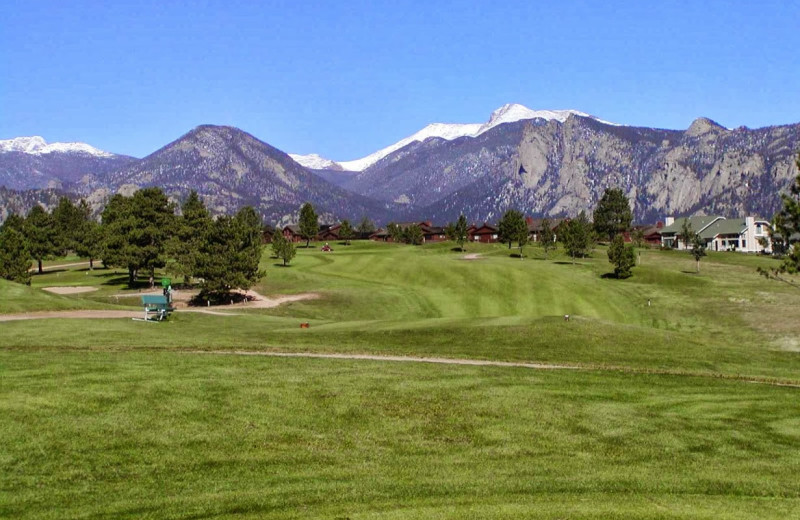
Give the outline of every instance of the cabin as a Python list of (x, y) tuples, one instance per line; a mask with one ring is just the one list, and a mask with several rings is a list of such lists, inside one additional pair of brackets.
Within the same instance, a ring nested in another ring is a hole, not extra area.
[(335, 224), (333, 225), (321, 225), (319, 231), (317, 235), (317, 240), (322, 241), (334, 241), (339, 239), (339, 229), (341, 228), (341, 224)]
[(474, 224), (467, 229), (468, 239), (470, 242), (489, 243), (496, 243), (499, 239), (499, 231), (497, 226), (483, 222), (483, 224), (479, 226)]
[(305, 241), (301, 234), (299, 225), (291, 224), (285, 226), (282, 231), (284, 237), (291, 242), (298, 242)]
[[(538, 242), (541, 231), (544, 218), (536, 218), (526, 217), (526, 222), (529, 234), (529, 240), (532, 242)], [(560, 226), (569, 221), (571, 219), (565, 218), (550, 218), (550, 227), (554, 232), (554, 241), (558, 240), (557, 239)]]

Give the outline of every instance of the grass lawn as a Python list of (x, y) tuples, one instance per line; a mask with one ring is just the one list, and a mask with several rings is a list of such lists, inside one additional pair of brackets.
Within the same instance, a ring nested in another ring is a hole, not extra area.
[[(573, 265), (569, 259), (528, 247), (526, 260), (511, 257), (503, 245), (469, 244), (479, 260), (466, 260), (447, 243), (418, 247), (358, 242), (329, 254), (301, 247), (290, 268), (265, 255), (262, 266), (268, 274), (255, 289), (265, 295), (317, 292), (321, 298), (225, 316), (178, 312), (161, 324), (123, 319), (60, 319), (0, 322), (0, 518), (389, 518), (800, 518), (800, 493), (796, 484), (800, 461), (800, 388), (754, 383), (800, 383), (800, 291), (759, 277), (755, 267), (773, 265), (773, 259), (732, 253), (710, 253), (696, 274), (694, 260), (685, 252), (645, 251), (630, 280), (603, 278), (611, 269), (603, 249)], [(69, 309), (117, 308), (138, 304), (138, 288), (127, 289), (125, 272), (72, 266), (33, 276), (31, 288), (0, 282), (0, 313)], [(539, 371), (506, 367), (478, 367), (322, 359), (285, 359), (197, 352), (234, 350), (385, 354), (578, 365), (586, 370)], [(45, 293), (42, 286), (93, 286), (98, 290), (64, 297)]]
[(800, 509), (797, 475), (800, 468), (800, 405), (797, 389), (702, 378), (414, 364), (268, 358), (159, 352), (0, 352), (0, 432), (4, 448), (0, 452), (0, 516), (11, 518), (353, 518), (505, 518), (792, 518)]

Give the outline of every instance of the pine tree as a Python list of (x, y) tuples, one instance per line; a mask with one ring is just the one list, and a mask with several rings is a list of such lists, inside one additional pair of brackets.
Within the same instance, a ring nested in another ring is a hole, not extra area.
[(512, 209), (505, 212), (498, 225), (498, 233), (501, 242), (507, 242), (510, 250), (513, 242), (518, 242), (520, 253), (520, 258), (522, 258), (522, 249), (527, 244), (529, 235), (527, 225), (523, 214), (516, 210)]
[(308, 248), (311, 239), (316, 238), (319, 231), (318, 217), (311, 203), (307, 202), (301, 207), (299, 221), (300, 233), (303, 238), (306, 239), (306, 247)]
[(212, 222), (211, 216), (196, 191), (192, 190), (181, 208), (182, 215), (176, 219), (175, 231), (169, 242), (168, 249), (169, 253), (172, 258), (168, 265), (168, 271), (176, 275), (184, 277), (184, 281), (188, 283), (196, 270), (200, 248), (203, 242), (208, 239), (208, 235)]
[(607, 188), (599, 201), (593, 215), (594, 229), (599, 236), (613, 240), (614, 236), (619, 233), (625, 232), (630, 230), (633, 217), (630, 207), (629, 202), (622, 189), (616, 188)]
[(363, 236), (371, 234), (375, 231), (375, 225), (367, 216), (363, 216), (356, 229), (359, 234)]
[(25, 242), (27, 246), (27, 250), (33, 259), (37, 261), (39, 275), (43, 272), (43, 260), (51, 258), (58, 253), (58, 237), (55, 222), (51, 215), (41, 206), (37, 204), (31, 210), (25, 220), (24, 227)]
[(557, 247), (556, 237), (555, 232), (552, 227), (551, 222), (548, 218), (543, 218), (541, 225), (541, 230), (539, 236), (539, 242), (544, 251), (545, 257), (546, 259), (548, 255), (548, 251)]
[(468, 226), (466, 218), (462, 213), (455, 223), (449, 223), (445, 229), (445, 233), (448, 239), (457, 243), (461, 251), (464, 252), (464, 245), (468, 239)]
[(631, 270), (635, 264), (635, 254), (633, 246), (626, 246), (622, 234), (616, 234), (612, 240), (607, 253), (609, 261), (614, 265), (614, 273), (617, 279), (623, 279), (631, 276)]
[(343, 220), (339, 228), (339, 238), (343, 240), (345, 245), (350, 245), (350, 241), (353, 237), (353, 230), (349, 220)]
[(138, 272), (145, 268), (153, 279), (155, 269), (166, 265), (166, 246), (175, 226), (174, 206), (159, 188), (146, 188), (136, 192), (132, 197), (124, 197), (118, 194), (113, 197), (105, 208), (102, 217), (101, 234), (103, 242), (103, 259), (105, 264), (124, 267), (128, 270), (129, 286), (133, 286)]
[(0, 278), (24, 284), (30, 284), (30, 254), (27, 249), (25, 237), (22, 231), (23, 220), (15, 215), (11, 214), (0, 229)]
[(592, 243), (592, 226), (583, 210), (577, 218), (570, 220), (568, 223), (562, 224), (559, 239), (564, 245), (565, 251), (569, 254), (572, 259), (573, 264), (576, 257), (583, 257), (587, 255)]

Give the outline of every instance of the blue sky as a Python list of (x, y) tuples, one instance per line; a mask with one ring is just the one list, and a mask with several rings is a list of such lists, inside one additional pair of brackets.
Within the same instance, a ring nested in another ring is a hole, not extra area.
[(84, 141), (103, 149), (142, 157), (203, 123), (234, 125), (289, 153), (317, 153), (340, 161), (359, 158), (411, 134), (430, 122), (483, 122), (495, 108), (514, 101), (535, 109), (577, 109), (618, 123), (681, 129), (703, 115), (730, 127), (756, 127), (800, 121), (800, 1), (696, 1), (628, 2), (532, 1), (521, 2), (387, 1), (310, 2), (296, 1), (154, 1), (38, 2), (6, 0), (0, 24), (0, 139), (39, 134), (49, 141)]

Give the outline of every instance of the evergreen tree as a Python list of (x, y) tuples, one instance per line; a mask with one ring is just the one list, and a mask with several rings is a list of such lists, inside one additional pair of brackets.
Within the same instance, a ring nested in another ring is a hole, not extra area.
[(584, 211), (581, 211), (577, 218), (571, 220), (561, 226), (561, 230), (559, 237), (564, 246), (565, 250), (571, 257), (573, 264), (576, 257), (582, 257), (586, 256), (592, 244), (592, 227)]
[(468, 226), (466, 218), (462, 213), (456, 222), (448, 224), (445, 229), (445, 233), (448, 239), (457, 243), (461, 251), (464, 252), (464, 245), (468, 239)]
[(308, 248), (311, 239), (316, 238), (319, 231), (318, 217), (311, 203), (307, 202), (301, 207), (299, 221), (300, 233), (303, 238), (306, 239), (306, 247)]
[(42, 264), (45, 259), (51, 258), (58, 253), (59, 249), (58, 244), (58, 237), (54, 219), (41, 206), (37, 204), (31, 210), (25, 220), (24, 227), (24, 232), (27, 249), (32, 258), (37, 261), (39, 275), (43, 272)]
[(498, 225), (498, 231), (500, 242), (507, 242), (510, 250), (513, 242), (518, 242), (520, 246), (520, 257), (522, 257), (522, 247), (527, 244), (528, 230), (523, 214), (517, 210), (512, 209), (505, 212)]
[(139, 270), (146, 269), (153, 279), (155, 269), (166, 265), (166, 245), (174, 229), (175, 218), (173, 205), (159, 188), (146, 188), (136, 192), (132, 197), (125, 197), (118, 194), (114, 196), (104, 210), (102, 217), (101, 234), (103, 241), (103, 260), (106, 265), (113, 265), (128, 268), (129, 286), (133, 286)]
[(547, 218), (543, 218), (541, 225), (541, 231), (539, 235), (539, 242), (544, 251), (545, 257), (546, 259), (548, 255), (548, 251), (557, 247), (555, 231), (552, 227), (551, 221)]
[(350, 241), (353, 237), (354, 232), (350, 223), (349, 220), (342, 220), (339, 230), (339, 238), (344, 240), (345, 245), (350, 245)]
[[(791, 187), (789, 194), (781, 194), (783, 207), (774, 220), (776, 235), (781, 236), (785, 253), (781, 266), (766, 274), (800, 288), (798, 283), (786, 278), (784, 274), (795, 275), (800, 274), (800, 242), (792, 242), (800, 232), (800, 175), (799, 173)], [(800, 153), (796, 163), (800, 170)]]
[(23, 221), (20, 217), (12, 214), (0, 228), (0, 278), (24, 284), (30, 284), (30, 261), (31, 255), (27, 249), (25, 236), (22, 231)]
[(367, 216), (363, 216), (357, 227), (357, 232), (361, 235), (369, 235), (375, 231), (375, 225)]
[(102, 255), (102, 239), (98, 222), (91, 217), (91, 209), (85, 200), (81, 199), (76, 207), (79, 218), (76, 225), (75, 240), (75, 253), (82, 257), (89, 258), (90, 271), (92, 269), (94, 260)]
[(61, 197), (57, 205), (53, 210), (52, 215), (56, 232), (56, 240), (57, 254), (62, 257), (71, 251), (76, 252), (78, 245), (82, 224), (82, 215), (80, 209), (74, 205), (70, 199), (66, 197)]
[(631, 270), (635, 264), (635, 254), (633, 245), (626, 246), (622, 234), (616, 234), (612, 240), (607, 253), (609, 261), (614, 265), (614, 274), (619, 279), (627, 278), (631, 276)]
[(594, 229), (599, 236), (612, 240), (615, 235), (630, 230), (633, 217), (630, 207), (629, 202), (622, 189), (616, 188), (607, 188), (600, 200), (594, 212)]
[(196, 261), (194, 275), (203, 278), (201, 296), (208, 299), (222, 299), (234, 289), (248, 290), (265, 274), (259, 268), (263, 246), (261, 240), (261, 219), (252, 207), (244, 207), (234, 216), (221, 216), (211, 223), (205, 240), (201, 242)]
[(206, 240), (212, 223), (211, 215), (196, 192), (193, 189), (181, 208), (181, 216), (176, 219), (175, 231), (168, 244), (168, 252), (172, 258), (168, 265), (168, 271), (176, 275), (184, 277), (184, 281), (188, 283), (195, 272), (202, 243)]

